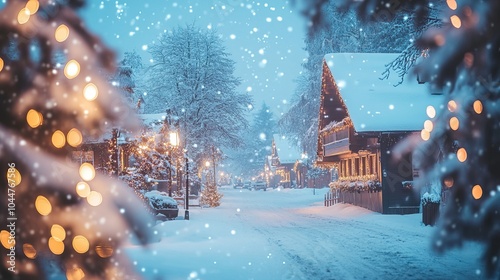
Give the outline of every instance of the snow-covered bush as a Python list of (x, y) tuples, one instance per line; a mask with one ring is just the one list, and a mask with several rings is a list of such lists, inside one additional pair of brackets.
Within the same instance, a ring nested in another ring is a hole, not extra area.
[(429, 203), (439, 203), (440, 201), (440, 196), (434, 193), (425, 192), (422, 196), (421, 201), (422, 206), (424, 206)]
[(178, 207), (177, 201), (171, 197), (169, 197), (167, 193), (158, 191), (156, 190), (152, 190), (154, 191), (146, 192), (144, 195), (148, 200), (151, 207), (156, 210), (173, 209), (177, 209)]

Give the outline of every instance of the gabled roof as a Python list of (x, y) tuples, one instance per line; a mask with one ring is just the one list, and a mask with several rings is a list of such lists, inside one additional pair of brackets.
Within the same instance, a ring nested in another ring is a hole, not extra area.
[(301, 154), (298, 148), (297, 147), (290, 144), (288, 139), (285, 136), (277, 134), (273, 134), (273, 140), (276, 147), (276, 151), (281, 165), (282, 164), (295, 163), (296, 161), (301, 159)]
[[(336, 53), (325, 55), (324, 60), (325, 64), (323, 76), (323, 82), (329, 96), (325, 96), (325, 89), (323, 92), (320, 116), (321, 117), (320, 130), (327, 126), (332, 121), (338, 122), (348, 116), (352, 121), (356, 132), (381, 132), (404, 131), (418, 131), (422, 129), (424, 121), (428, 118), (426, 114), (426, 107), (433, 106), (437, 109), (441, 108), (444, 99), (442, 95), (430, 95), (427, 84), (418, 84), (416, 77), (406, 75), (403, 82), (398, 85), (400, 79), (396, 73), (391, 73), (388, 79), (381, 79), (382, 73), (386, 70), (386, 65), (396, 59), (399, 54), (363, 53)], [(331, 75), (331, 79), (325, 78), (325, 75)], [(331, 72), (325, 74), (325, 69)]]

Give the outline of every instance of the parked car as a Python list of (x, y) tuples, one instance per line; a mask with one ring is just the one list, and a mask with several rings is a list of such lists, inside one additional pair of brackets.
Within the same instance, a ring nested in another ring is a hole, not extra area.
[(267, 187), (267, 183), (265, 181), (259, 180), (257, 181), (255, 181), (252, 185), (252, 190), (261, 190), (261, 189), (265, 191), (266, 191)]
[(243, 188), (244, 186), (243, 182), (236, 182), (235, 184), (234, 182), (233, 188), (235, 189), (239, 188)]
[(147, 200), (151, 209), (157, 220), (168, 220), (166, 219), (172, 220), (178, 217), (178, 205), (176, 200), (171, 197), (169, 197), (167, 193), (154, 190), (145, 193), (144, 196)]
[(249, 191), (252, 187), (252, 182), (250, 181), (245, 181), (243, 185), (244, 190), (245, 189), (249, 189)]

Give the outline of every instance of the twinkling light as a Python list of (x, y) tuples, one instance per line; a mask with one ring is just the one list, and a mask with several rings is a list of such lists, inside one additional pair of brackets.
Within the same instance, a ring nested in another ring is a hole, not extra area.
[(66, 137), (62, 131), (58, 130), (57, 130), (53, 133), (52, 138), (52, 143), (56, 148), (60, 148), (64, 147), (64, 146), (66, 142)]
[(69, 29), (66, 25), (62, 24), (58, 26), (55, 32), (55, 37), (56, 41), (60, 42), (64, 42), (69, 36)]
[(422, 129), (421, 132), (421, 136), (422, 140), (426, 141), (429, 140), (430, 136), (430, 132), (424, 129)]
[(74, 267), (67, 270), (66, 274), (67, 280), (80, 280), (84, 278), (85, 276), (85, 275), (82, 269), (78, 267)]
[(10, 248), (15, 246), (15, 238), (11, 238), (9, 232), (5, 230), (2, 230), (0, 233), (0, 241), (3, 247), (6, 249), (10, 250)]
[(103, 199), (102, 200), (102, 196), (99, 192), (95, 191), (91, 191), (87, 197), (87, 202), (92, 206), (97, 206), (101, 204)]
[(80, 166), (79, 171), (79, 173), (82, 179), (86, 181), (91, 181), (95, 176), (95, 170), (92, 164), (88, 163), (84, 163)]
[(20, 172), (15, 168), (9, 168), (7, 172), (7, 182), (15, 184), (14, 185), (14, 186), (18, 186), (21, 183), (22, 179)]
[(85, 198), (89, 196), (90, 192), (90, 185), (85, 182), (78, 182), (76, 186), (76, 191), (79, 196)]
[(92, 83), (88, 83), (84, 88), (83, 92), (84, 98), (88, 100), (89, 101), (95, 100), (97, 98), (98, 94), (98, 89), (96, 85)]
[(35, 203), (35, 207), (39, 214), (45, 216), (50, 214), (52, 210), (52, 207), (50, 201), (45, 197), (40, 195), (40, 196), (37, 197)]
[(473, 196), (476, 200), (481, 198), (483, 193), (482, 187), (479, 185), (474, 185), (472, 189), (472, 194)]
[(424, 129), (428, 131), (428, 132), (432, 132), (433, 128), (433, 124), (432, 121), (428, 120), (427, 119), (424, 123)]
[(30, 109), (27, 114), (26, 117), (27, 122), (30, 127), (35, 128), (39, 126), (43, 123), (43, 115), (39, 112), (33, 109)]
[(75, 147), (79, 146), (82, 143), (83, 139), (82, 133), (78, 130), (78, 129), (74, 128), (70, 130), (67, 135), (67, 141), (70, 146)]
[(22, 245), (23, 252), (27, 258), (31, 259), (35, 259), (37, 254), (36, 250), (35, 249), (31, 244), (26, 243)]
[(454, 184), (454, 179), (452, 177), (448, 177), (444, 179), (444, 184), (447, 188), (451, 188)]
[(112, 247), (108, 245), (97, 245), (95, 249), (96, 252), (98, 256), (99, 256), (102, 258), (107, 258), (111, 256), (112, 256), (113, 252), (114, 251)]
[(434, 107), (432, 106), (428, 106), (426, 110), (426, 112), (429, 118), (431, 118), (431, 119), (435, 117), (436, 115), (436, 111)]
[(29, 0), (25, 6), (27, 10), (28, 10), (31, 15), (35, 14), (38, 11), (39, 7), (39, 1), (37, 0)]
[(456, 10), (457, 8), (457, 2), (454, 0), (448, 0), (446, 1), (448, 6), (451, 10)]
[(483, 106), (481, 101), (480, 100), (476, 100), (473, 104), (473, 108), (475, 112), (475, 113), (480, 114), (481, 114), (483, 110)]
[(67, 78), (70, 79), (77, 77), (80, 72), (80, 64), (75, 60), (70, 60), (66, 65), (64, 69), (64, 73)]
[(26, 8), (24, 8), (20, 10), (17, 17), (17, 20), (19, 24), (24, 24), (28, 22), (30, 18), (30, 11)]
[(74, 249), (76, 252), (81, 254), (86, 253), (89, 249), (89, 241), (85, 237), (81, 235), (78, 235), (73, 238), (72, 245)]
[(452, 15), (450, 18), (452, 24), (456, 29), (457, 27), (457, 29), (461, 27), (461, 22), (460, 18), (456, 15)]
[(466, 148), (460, 148), (457, 152), (457, 159), (461, 162), (465, 162), (467, 158), (467, 153), (465, 149)]
[(452, 112), (456, 111), (457, 107), (457, 103), (453, 100), (451, 100), (449, 101), (447, 106), (449, 111)]
[(52, 253), (56, 255), (59, 255), (63, 253), (64, 252), (65, 246), (63, 242), (61, 241), (59, 241), (52, 237), (50, 237), (48, 242), (49, 248)]
[(451, 119), (450, 117), (449, 124), (451, 129), (454, 130), (458, 130), (459, 126), (459, 121), (457, 117), (452, 117)]
[(51, 236), (57, 241), (64, 241), (64, 240), (66, 237), (66, 233), (65, 229), (61, 226), (57, 224), (54, 224), (51, 228)]

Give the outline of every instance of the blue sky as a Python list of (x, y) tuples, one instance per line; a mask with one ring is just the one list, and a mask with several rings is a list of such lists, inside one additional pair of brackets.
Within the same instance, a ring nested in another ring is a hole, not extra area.
[(102, 1), (89, 1), (82, 14), (89, 29), (98, 34), (110, 46), (116, 50), (119, 56), (125, 52), (135, 50), (143, 57), (146, 63), (150, 59), (147, 49), (158, 37), (163, 32), (178, 26), (194, 23), (203, 28), (213, 28), (221, 35), (232, 58), (236, 63), (236, 76), (243, 78), (239, 90), (248, 92), (253, 96), (256, 109), (265, 101), (272, 109), (276, 116), (284, 112), (289, 108), (290, 100), (295, 89), (295, 81), (301, 70), (301, 63), (307, 55), (303, 49), (305, 34), (305, 21), (296, 10), (293, 10), (288, 1), (267, 1), (203, 0), (191, 1), (181, 0), (113, 1), (106, 0)]

